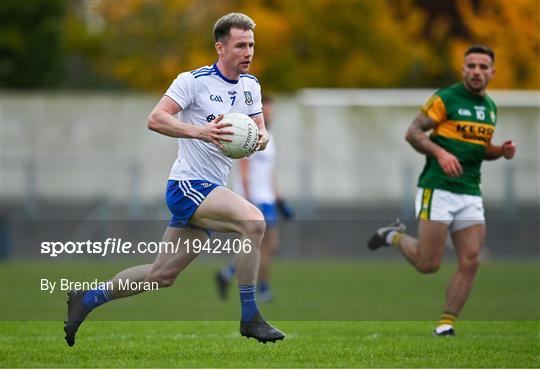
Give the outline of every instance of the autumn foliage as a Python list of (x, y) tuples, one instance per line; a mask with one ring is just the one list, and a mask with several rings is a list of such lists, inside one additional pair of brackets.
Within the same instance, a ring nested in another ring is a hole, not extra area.
[[(36, 40), (28, 31), (35, 23), (30, 13), (17, 34), (17, 16), (23, 14), (14, 0), (6, 0), (0, 8), (5, 10), (3, 27), (11, 27), (0, 45), (0, 52), (12, 59), (0, 63), (0, 81), (9, 86), (31, 86), (17, 82), (17, 76), (29, 76), (28, 72), (19, 73), (17, 68), (26, 57), (21, 50), (34, 50), (36, 55), (58, 54), (49, 58), (50, 69), (58, 67), (55, 61), (63, 62), (63, 75), (56, 75), (57, 85), (72, 87), (125, 88), (162, 92), (179, 72), (215, 62), (216, 57), (212, 32), (213, 23), (222, 15), (234, 11), (244, 12), (256, 20), (256, 53), (252, 70), (268, 90), (291, 91), (304, 87), (391, 88), (408, 87), (438, 87), (459, 80), (464, 49), (470, 44), (483, 43), (495, 49), (497, 76), (492, 85), (497, 88), (540, 89), (540, 0), (372, 0), (353, 1), (319, 0), (312, 1), (244, 0), (217, 1), (211, 0), (116, 0), (106, 1), (84, 0), (28, 0), (24, 2), (65, 9), (51, 12), (55, 18), (45, 24), (55, 25), (55, 44), (62, 43), (62, 58), (58, 57), (59, 49), (46, 46), (53, 44), (45, 39)], [(45, 69), (36, 73), (51, 73)], [(38, 14), (47, 14), (42, 8)], [(37, 75), (29, 80), (39, 80)]]

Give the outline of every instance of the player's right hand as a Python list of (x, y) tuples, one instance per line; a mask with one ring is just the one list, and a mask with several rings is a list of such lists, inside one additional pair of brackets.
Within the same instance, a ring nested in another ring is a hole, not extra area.
[(276, 205), (278, 210), (281, 215), (286, 220), (290, 220), (294, 218), (295, 214), (293, 208), (286, 201), (281, 198), (276, 201)]
[(268, 133), (266, 129), (259, 129), (259, 136), (257, 145), (254, 151), (254, 152), (259, 151), (261, 151), (265, 149), (269, 141), (269, 137)]
[(444, 173), (450, 177), (459, 177), (464, 173), (458, 159), (453, 155), (445, 150), (442, 150), (436, 157), (440, 166), (443, 169)]
[(211, 142), (223, 150), (223, 146), (220, 141), (227, 141), (231, 143), (232, 139), (226, 136), (235, 134), (226, 128), (233, 125), (229, 123), (220, 123), (224, 116), (220, 115), (217, 117), (206, 125), (202, 126), (199, 130), (199, 134), (197, 138), (206, 142)]
[(501, 146), (501, 150), (502, 156), (506, 159), (512, 159), (514, 156), (516, 152), (516, 146), (513, 142), (512, 140), (506, 140)]

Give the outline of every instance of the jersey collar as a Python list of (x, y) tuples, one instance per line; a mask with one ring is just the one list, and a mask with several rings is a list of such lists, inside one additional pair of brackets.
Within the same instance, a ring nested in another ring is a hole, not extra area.
[(213, 66), (216, 71), (217, 75), (222, 79), (228, 83), (233, 84), (237, 84), (239, 80), (232, 80), (225, 77), (218, 68), (217, 65), (217, 63), (214, 63)]

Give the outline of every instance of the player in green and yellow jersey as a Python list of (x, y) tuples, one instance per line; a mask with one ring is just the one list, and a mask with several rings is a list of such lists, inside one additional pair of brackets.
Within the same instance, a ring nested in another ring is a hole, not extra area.
[[(486, 95), (485, 90), (495, 72), (493, 51), (485, 46), (472, 46), (466, 51), (462, 73), (463, 82), (437, 91), (428, 101), (408, 129), (406, 139), (416, 151), (426, 155), (426, 164), (419, 178), (416, 202), (416, 213), (419, 220), (418, 239), (405, 234), (405, 227), (399, 221), (377, 230), (368, 242), (369, 249), (374, 250), (384, 246), (397, 246), (404, 256), (420, 273), (435, 273), (441, 265), (446, 239), (449, 231), (457, 254), (458, 268), (447, 288), (445, 308), (433, 335), (454, 335), (454, 323), (471, 290), (479, 263), (479, 257), (485, 236), (485, 220), (480, 188), (480, 169), (483, 160), (492, 160), (502, 157), (509, 159), (514, 157), (516, 147), (512, 141), (506, 141), (500, 146), (491, 143), (497, 119), (497, 109), (493, 100)], [(433, 130), (429, 138), (424, 132)]]

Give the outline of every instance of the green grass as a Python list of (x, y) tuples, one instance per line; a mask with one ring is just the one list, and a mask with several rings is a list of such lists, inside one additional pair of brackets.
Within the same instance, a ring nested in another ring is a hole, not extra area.
[[(444, 301), (446, 286), (455, 270), (455, 265), (447, 262), (437, 274), (421, 275), (403, 261), (381, 262), (316, 260), (297, 262), (277, 262), (273, 271), (273, 284), (277, 300), (271, 304), (263, 305), (264, 314), (273, 320), (294, 321), (302, 320), (323, 321), (337, 321), (434, 320), (438, 318)], [(231, 298), (227, 303), (217, 300), (213, 279), (215, 271), (222, 264), (208, 259), (196, 262), (180, 275), (174, 287), (115, 301), (94, 312), (91, 318), (99, 320), (141, 320), (145, 321), (174, 320), (192, 321), (201, 320), (233, 321), (238, 318), (238, 301), (234, 286), (230, 287)], [(124, 268), (132, 266), (134, 262), (107, 262), (98, 261), (81, 263), (45, 262), (0, 264), (0, 309), (2, 321), (39, 320), (64, 320), (66, 292), (56, 291), (52, 294), (40, 291), (40, 279), (45, 277), (53, 281), (63, 277), (78, 281), (105, 280)], [(473, 321), (540, 320), (540, 264), (536, 262), (487, 262), (480, 268), (474, 289), (460, 318)]]
[(214, 322), (87, 322), (82, 326), (76, 347), (68, 348), (63, 341), (61, 322), (3, 322), (1, 347), (2, 367), (44, 367), (48, 368), (61, 367), (77, 368), (82, 367), (127, 368), (131, 367), (190, 368), (199, 367), (268, 368), (333, 368), (337, 367), (352, 368), (360, 367), (377, 368), (397, 367), (458, 368), (464, 367), (483, 368), (511, 367), (523, 368), (540, 366), (539, 352), (538, 322), (461, 322), (459, 336), (452, 338), (435, 338), (430, 336), (431, 322), (276, 322), (288, 335), (285, 341), (266, 345), (240, 337), (237, 331), (237, 322)]
[(183, 273), (174, 287), (112, 302), (96, 310), (80, 330), (75, 348), (68, 348), (64, 343), (62, 327), (65, 311), (65, 292), (45, 293), (39, 291), (39, 278), (105, 279), (131, 262), (72, 263), (60, 262), (5, 263), (0, 265), (1, 367), (111, 367), (217, 367), (280, 368), (367, 367), (374, 368), (397, 367), (455, 367), (498, 368), (505, 367), (540, 368), (540, 267), (538, 262), (487, 262), (481, 267), (475, 287), (456, 327), (458, 335), (454, 338), (432, 338), (431, 332), (443, 306), (445, 287), (455, 268), (452, 263), (447, 264), (435, 275), (420, 275), (404, 262), (334, 261), (278, 262), (274, 271), (275, 302), (260, 305), (263, 315), (287, 333), (286, 341), (265, 345), (240, 337), (237, 319), (239, 314), (237, 294), (231, 288), (231, 299), (224, 303), (217, 299), (211, 279), (220, 262), (203, 258)]

